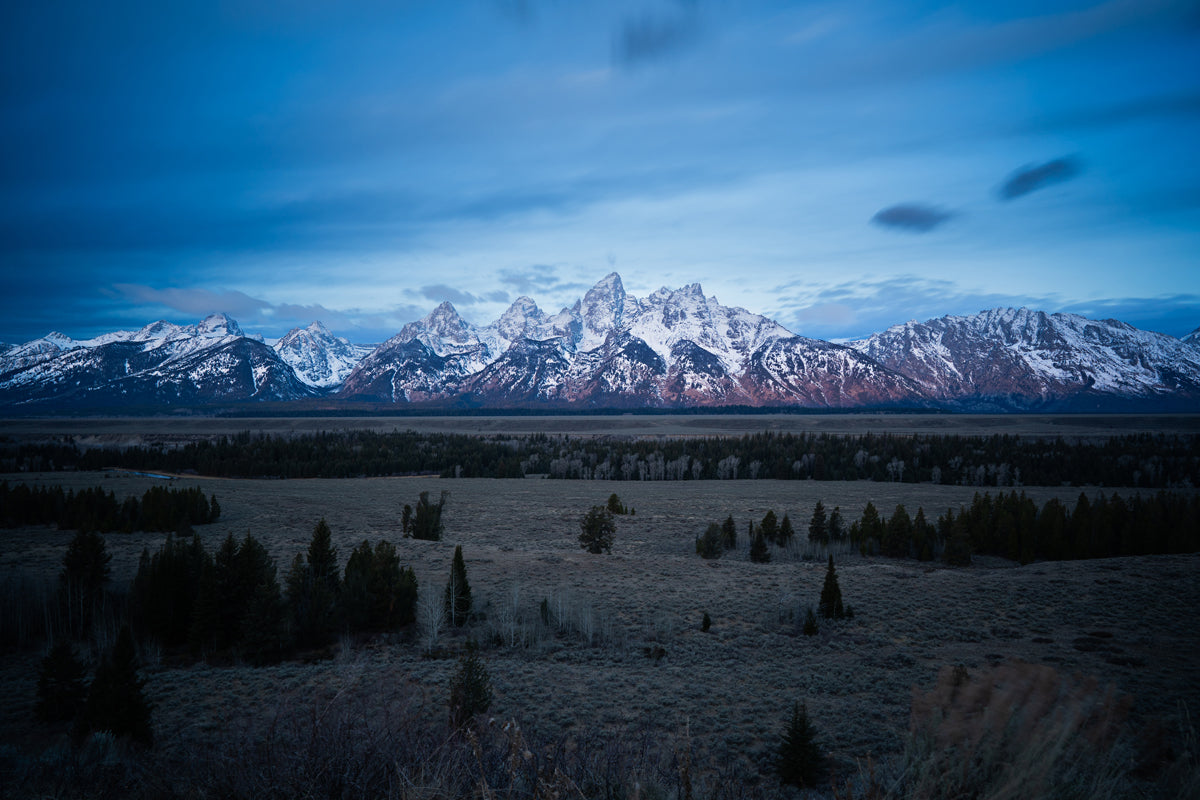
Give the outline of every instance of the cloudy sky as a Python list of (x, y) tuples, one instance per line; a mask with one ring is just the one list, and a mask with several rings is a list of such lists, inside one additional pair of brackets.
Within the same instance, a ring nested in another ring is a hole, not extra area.
[(522, 293), (555, 312), (614, 269), (634, 295), (697, 282), (723, 302), (767, 314), (799, 333), (825, 338), (855, 337), (904, 321), (1012, 304), (1117, 319), (1178, 336), (1200, 325), (1200, 8), (1193, 0), (926, 2), (871, 0), (780, 2), (749, 0), (436, 0), (340, 2), (66, 0), (9, 4), (0, 34), (0, 342), (22, 342), (57, 329), (78, 339), (163, 318), (184, 324), (219, 310), (269, 338), (317, 318), (355, 342), (378, 342), (447, 299), (470, 321), (485, 325)]

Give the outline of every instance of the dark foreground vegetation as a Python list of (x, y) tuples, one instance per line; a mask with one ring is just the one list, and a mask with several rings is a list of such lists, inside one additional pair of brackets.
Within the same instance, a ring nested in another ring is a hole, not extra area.
[(1200, 438), (1187, 434), (1146, 434), (1114, 436), (1103, 442), (1013, 436), (849, 435), (766, 433), (735, 437), (644, 439), (558, 437), (539, 434), (524, 436), (482, 436), (404, 432), (347, 431), (288, 436), (243, 433), (174, 447), (154, 446), (81, 448), (69, 440), (54, 444), (0, 444), (0, 472), (119, 468), (230, 477), (317, 478), (435, 474), (444, 477), (520, 478), (534, 473), (552, 478), (637, 481), (728, 479), (861, 480), (982, 486), (1084, 485), (1171, 488), (1200, 486)]

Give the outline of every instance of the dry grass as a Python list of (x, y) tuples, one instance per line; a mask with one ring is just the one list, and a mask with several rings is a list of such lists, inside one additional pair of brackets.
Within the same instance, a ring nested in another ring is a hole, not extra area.
[[(455, 544), (462, 544), (476, 605), (487, 615), (465, 634), (442, 632), (450, 655), (470, 636), (501, 639), (484, 653), (496, 692), (491, 714), (547, 741), (641, 732), (675, 751), (687, 736), (692, 776), (698, 785), (752, 785), (770, 772), (771, 759), (792, 700), (803, 699), (840, 776), (854, 773), (869, 753), (877, 760), (899, 754), (909, 733), (912, 686), (933, 686), (943, 665), (963, 664), (973, 676), (1014, 660), (1053, 666), (1057, 674), (1086, 673), (1134, 700), (1133, 713), (1174, 725), (1184, 708), (1200, 709), (1200, 632), (1193, 622), (1200, 605), (1200, 556), (1169, 556), (1028, 565), (987, 562), (965, 570), (840, 554), (838, 568), (843, 595), (857, 615), (850, 622), (825, 624), (816, 638), (798, 635), (804, 607), (817, 602), (825, 566), (823, 559), (777, 551), (771, 565), (748, 562), (745, 524), (770, 508), (789, 513), (801, 536), (817, 498), (851, 518), (870, 498), (886, 514), (899, 502), (932, 515), (970, 500), (974, 489), (920, 485), (751, 481), (660, 484), (379, 478), (344, 481), (198, 481), (222, 502), (222, 519), (200, 532), (212, 548), (228, 533), (252, 533), (264, 542), (282, 569), (307, 543), (317, 518), (327, 518), (342, 560), (361, 539), (395, 541), (402, 563), (413, 565), (422, 591), (442, 592)], [(346, 651), (335, 659), (265, 668), (155, 665), (147, 674), (162, 750), (225, 747), (230, 730), (255, 730), (306, 693), (405, 689), (406, 713), (441, 720), (454, 658), (428, 659), (411, 636)], [(55, 574), (71, 534), (41, 529), (0, 531), (0, 573)], [(32, 730), (25, 697), (32, 697), (34, 653), (0, 660), (6, 703), (0, 722), (0, 741), (19, 742)], [(448, 489), (445, 542), (399, 539), (399, 510), (421, 491)], [(577, 546), (578, 519), (615, 490), (636, 515), (619, 517), (612, 555), (590, 556)], [(739, 550), (708, 562), (694, 555), (694, 536), (731, 512), (739, 524)], [(161, 535), (108, 536), (116, 580), (132, 578), (142, 546), (158, 547)], [(150, 479), (57, 474), (20, 478), (75, 486), (104, 485), (119, 494), (141, 494)], [(1039, 503), (1054, 495), (1073, 500), (1079, 489), (1026, 489)], [(538, 608), (543, 597), (562, 614), (543, 627)], [(710, 633), (699, 631), (704, 612), (713, 618)]]

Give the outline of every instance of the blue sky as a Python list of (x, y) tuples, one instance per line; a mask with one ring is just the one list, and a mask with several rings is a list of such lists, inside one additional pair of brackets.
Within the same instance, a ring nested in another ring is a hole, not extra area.
[(798, 3), (721, 0), (453, 0), (398, 2), (113, 2), (24, 3), (7, 8), (0, 49), (0, 341), (20, 343), (56, 329), (78, 338), (164, 319), (184, 323), (224, 310), (250, 331), (275, 336), (317, 318), (354, 341), (379, 342), (447, 298), (471, 321), (485, 325), (522, 293), (555, 312), (613, 269), (635, 295), (698, 281), (724, 303), (767, 314), (800, 334), (825, 338), (859, 337), (895, 323), (1010, 304), (1117, 319), (1178, 336), (1200, 325), (1200, 7), (1175, 0), (941, 3), (868, 0)]

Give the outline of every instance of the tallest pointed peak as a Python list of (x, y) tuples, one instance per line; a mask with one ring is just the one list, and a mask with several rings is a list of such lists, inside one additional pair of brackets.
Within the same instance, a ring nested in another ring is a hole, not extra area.
[(624, 292), (622, 280), (618, 272), (613, 271), (596, 283), (592, 290), (602, 289), (615, 290)]

